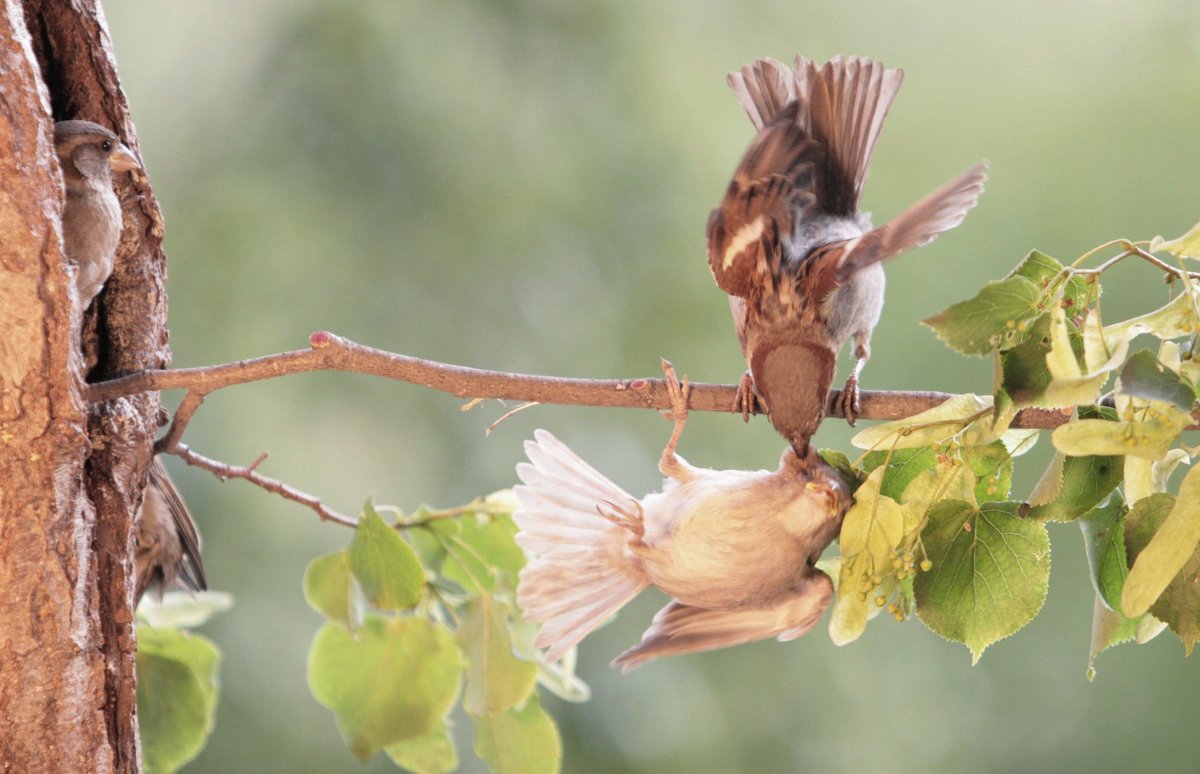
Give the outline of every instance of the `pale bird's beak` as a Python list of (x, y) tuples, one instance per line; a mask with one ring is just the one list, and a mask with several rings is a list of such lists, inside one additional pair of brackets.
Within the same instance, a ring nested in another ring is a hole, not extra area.
[(118, 143), (109, 156), (109, 162), (110, 166), (114, 171), (121, 172), (129, 171), (133, 169), (140, 168), (140, 164), (129, 149), (122, 144)]

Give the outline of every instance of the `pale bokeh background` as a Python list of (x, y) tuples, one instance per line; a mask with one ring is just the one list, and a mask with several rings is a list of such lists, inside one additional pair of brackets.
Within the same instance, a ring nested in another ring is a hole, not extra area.
[[(724, 300), (704, 265), (704, 224), (752, 134), (724, 84), (724, 73), (760, 56), (868, 54), (908, 72), (879, 146), (864, 202), (880, 222), (983, 157), (993, 164), (987, 193), (961, 229), (889, 265), (888, 302), (864, 379), (866, 388), (990, 390), (990, 363), (954, 356), (916, 323), (1006, 272), (1033, 246), (1067, 261), (1108, 238), (1180, 234), (1200, 217), (1200, 13), (1191, 0), (1070, 4), (711, 2), (562, 4), (544, 0), (457, 3), (222, 0), (200, 4), (112, 2), (106, 10), (149, 172), (166, 214), (175, 365), (202, 365), (306, 346), (308, 332), (324, 328), (381, 348), (480, 367), (594, 377), (655, 376), (660, 354), (697, 380), (733, 382), (743, 370)], [(606, 662), (636, 639), (662, 600), (648, 594), (583, 645), (580, 670), (596, 693), (588, 705), (548, 704), (564, 730), (567, 772), (1194, 770), (1200, 750), (1195, 718), (1200, 675), (1172, 637), (1104, 654), (1095, 683), (1085, 681), (1092, 599), (1077, 528), (1053, 526), (1054, 568), (1048, 604), (1032, 625), (970, 667), (968, 652), (912, 623), (877, 620), (858, 643), (836, 649), (821, 629), (792, 644), (767, 643), (657, 663), (621, 678)], [(383, 504), (449, 506), (512, 483), (522, 440), (544, 425), (635, 494), (659, 486), (654, 463), (670, 426), (649, 412), (558, 407), (525, 411), (484, 439), (483, 428), (505, 410), (493, 402), (464, 415), (450, 396), (364, 377), (320, 373), (219, 392), (209, 398), (186, 439), (199, 451), (237, 463), (270, 452), (264, 469), (352, 513), (368, 495)], [(236, 596), (236, 607), (203, 629), (225, 650), (216, 734), (191, 772), (392, 771), (383, 758), (361, 767), (344, 750), (330, 714), (311, 699), (304, 684), (305, 652), (320, 619), (303, 604), (300, 581), (308, 558), (344, 546), (351, 534), (269, 494), (167, 461), (201, 524), (211, 582)], [(765, 421), (696, 415), (681, 447), (691, 462), (722, 467), (773, 467), (782, 446)], [(1119, 271), (1106, 298), (1106, 315), (1149, 308), (1166, 297), (1158, 275), (1135, 266)], [(845, 426), (829, 420), (817, 440), (849, 452)], [(1018, 474), (1016, 496), (1029, 491), (1045, 442)], [(465, 719), (457, 729), (467, 771), (478, 771)]]

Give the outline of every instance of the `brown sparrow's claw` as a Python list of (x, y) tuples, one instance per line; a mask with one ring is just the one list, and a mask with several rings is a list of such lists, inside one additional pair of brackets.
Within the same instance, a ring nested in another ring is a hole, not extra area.
[(752, 414), (765, 413), (766, 409), (765, 403), (759, 395), (754, 383), (753, 377), (750, 371), (745, 371), (738, 385), (733, 408), (734, 413), (741, 413), (744, 421), (748, 423)]
[(838, 399), (838, 406), (851, 427), (855, 426), (857, 418), (861, 410), (861, 403), (857, 376), (852, 374), (848, 379)]

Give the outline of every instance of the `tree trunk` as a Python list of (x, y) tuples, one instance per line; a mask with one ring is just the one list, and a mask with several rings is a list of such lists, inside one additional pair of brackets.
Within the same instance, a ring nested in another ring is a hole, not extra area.
[[(138, 145), (118, 79), (103, 11), (91, 0), (4, 1), (0, 15), (0, 335), (0, 772), (138, 772), (132, 560), (134, 528), (159, 410), (156, 393), (112, 401), (89, 409), (84, 403), (79, 310), (73, 308), (61, 246), (62, 183), (51, 137), (53, 121), (80, 117), (111, 127), (136, 154)], [(93, 379), (167, 365), (162, 217), (144, 173), (118, 187), (126, 222), (113, 275), (85, 323)]]

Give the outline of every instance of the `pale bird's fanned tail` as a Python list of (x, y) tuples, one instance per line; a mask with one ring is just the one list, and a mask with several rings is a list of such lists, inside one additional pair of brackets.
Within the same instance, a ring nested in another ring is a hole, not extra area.
[(543, 624), (535, 644), (547, 649), (546, 660), (553, 661), (591, 632), (649, 584), (644, 574), (627, 549), (630, 540), (639, 537), (641, 508), (637, 500), (586, 463), (547, 430), (536, 430), (534, 439), (524, 443), (530, 462), (518, 464), (517, 473), (524, 483), (513, 488), (519, 505), (513, 515), (519, 531), (515, 539), (529, 557), (518, 586), (518, 601), (526, 620)]

